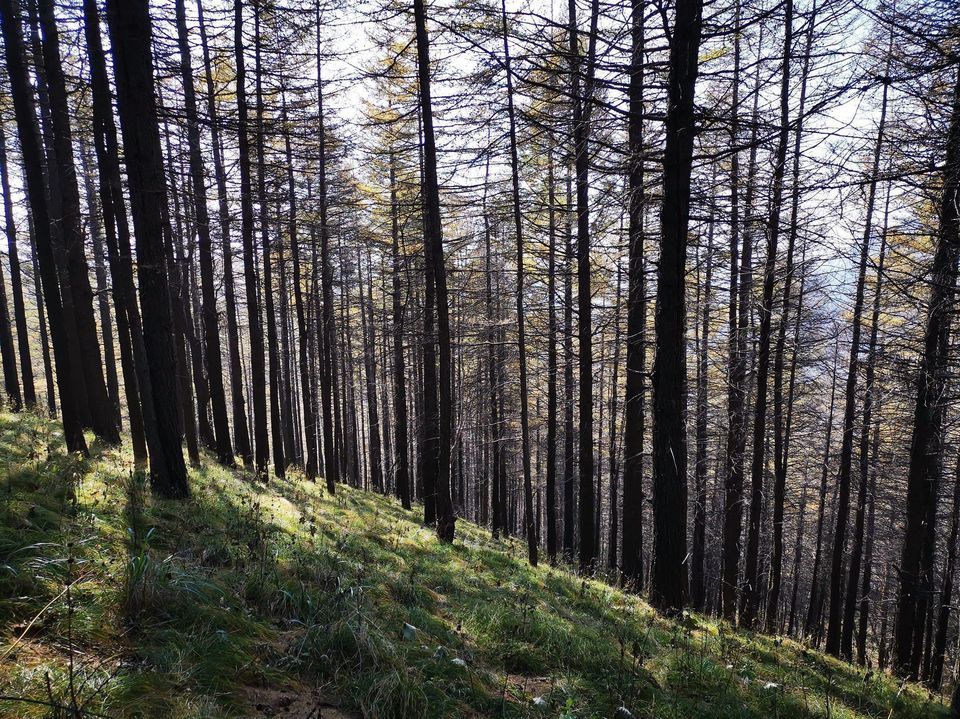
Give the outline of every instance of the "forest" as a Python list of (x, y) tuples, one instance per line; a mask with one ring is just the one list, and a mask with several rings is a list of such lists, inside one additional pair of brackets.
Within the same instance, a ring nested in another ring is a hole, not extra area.
[(949, 0), (0, 0), (0, 370), (0, 717), (583, 717), (960, 717), (960, 556), (960, 355), (953, 334), (960, 256), (960, 4)]

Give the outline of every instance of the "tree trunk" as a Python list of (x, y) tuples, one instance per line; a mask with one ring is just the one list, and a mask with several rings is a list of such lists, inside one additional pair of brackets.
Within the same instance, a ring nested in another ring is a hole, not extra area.
[(916, 675), (918, 666), (911, 649), (915, 634), (922, 631), (923, 616), (918, 612), (924, 604), (920, 595), (923, 583), (921, 550), (923, 527), (934, 524), (936, 496), (932, 491), (938, 472), (941, 448), (940, 441), (943, 417), (942, 395), (947, 369), (951, 310), (956, 288), (957, 260), (960, 249), (960, 212), (957, 205), (960, 192), (960, 69), (958, 69), (953, 95), (951, 117), (947, 140), (943, 186), (939, 208), (940, 234), (930, 273), (930, 296), (924, 336), (924, 347), (919, 374), (906, 496), (906, 524), (900, 562), (900, 592), (895, 626), (894, 667), (900, 676)]
[(786, 346), (786, 333), (790, 318), (795, 261), (794, 261), (798, 228), (801, 147), (803, 123), (806, 104), (807, 81), (816, 13), (816, 2), (814, 2), (808, 23), (806, 43), (801, 69), (800, 94), (794, 133), (790, 223), (788, 227), (788, 237), (782, 307), (777, 336), (774, 363), (774, 473), (773, 544), (765, 626), (767, 633), (776, 633), (782, 580), (784, 508), (789, 457), (790, 433), (793, 412), (797, 351), (801, 318), (802, 288), (797, 302), (793, 356), (784, 403), (784, 370)]
[(546, 498), (546, 546), (548, 559), (551, 563), (555, 562), (558, 549), (557, 534), (557, 379), (558, 364), (557, 349), (556, 276), (556, 207), (554, 161), (552, 143), (548, 150), (548, 176), (547, 181), (548, 201), (548, 260), (547, 293), (548, 297), (547, 360), (547, 409), (545, 486)]
[[(580, 47), (576, 13), (576, 0), (569, 0), (568, 7), (569, 41), (573, 106), (572, 130), (576, 189), (577, 244), (576, 248), (578, 304), (579, 374), (579, 511), (579, 566), (581, 572), (587, 573), (593, 570), (597, 555), (595, 536), (595, 519), (593, 411), (592, 304), (590, 254), (589, 175), (589, 128), (592, 100), (599, 2), (592, 0), (586, 67), (581, 69)], [(581, 84), (581, 72), (585, 76)]]
[(643, 515), (643, 470), (645, 369), (643, 364), (646, 316), (645, 294), (644, 221), (643, 95), (644, 87), (644, 11), (646, 6), (643, 0), (631, 0), (631, 65), (628, 89), (629, 205), (628, 232), (629, 236), (626, 371), (624, 404), (623, 469), (623, 522), (621, 559), (624, 582), (635, 591), (640, 591), (643, 583), (642, 531)]
[(404, 256), (401, 246), (399, 223), (399, 210), (397, 194), (396, 161), (395, 153), (391, 147), (390, 159), (391, 231), (393, 268), (392, 273), (393, 352), (394, 392), (394, 413), (395, 467), (394, 478), (395, 490), (403, 508), (411, 509), (411, 493), (407, 449), (408, 437), (406, 374), (403, 342), (404, 334), (404, 307), (401, 289)]
[(538, 547), (534, 517), (529, 430), (528, 388), (524, 299), (524, 244), (522, 228), (522, 210), (520, 202), (519, 169), (513, 83), (506, 9), (506, 0), (501, 0), (501, 12), (509, 126), (512, 190), (512, 205), (516, 246), (516, 300), (519, 364), (519, 391), (521, 435), (521, 459), (523, 474), (524, 512), (524, 530), (527, 541), (528, 559), (531, 566), (536, 566), (538, 561)]
[(55, 214), (51, 219), (60, 226), (80, 355), (76, 360), (81, 365), (93, 429), (97, 436), (109, 444), (118, 444), (120, 439), (115, 412), (111, 405), (104, 379), (101, 350), (97, 335), (93, 309), (93, 297), (80, 223), (79, 190), (73, 156), (72, 135), (65, 77), (60, 60), (59, 35), (52, 0), (38, 0), (40, 23), (43, 33), (42, 46), (53, 133), (54, 150), (58, 167), (59, 215)]
[(664, 192), (661, 213), (661, 249), (657, 275), (658, 279), (655, 325), (657, 349), (653, 371), (654, 555), (651, 571), (651, 602), (656, 609), (667, 614), (679, 613), (687, 599), (688, 581), (685, 563), (687, 500), (686, 484), (685, 381), (685, 293), (686, 247), (690, 208), (690, 192), (694, 134), (694, 98), (702, 24), (702, 0), (678, 0), (669, 62), (668, 107), (665, 123), (666, 143), (664, 154)]
[(705, 576), (706, 511), (707, 491), (708, 411), (708, 359), (709, 347), (711, 290), (713, 267), (713, 245), (714, 225), (713, 208), (714, 198), (710, 198), (711, 205), (708, 229), (708, 241), (706, 251), (706, 270), (704, 280), (700, 282), (698, 272), (697, 309), (701, 318), (698, 339), (696, 415), (696, 438), (695, 483), (693, 518), (694, 523), (691, 559), (691, 602), (696, 610), (703, 611), (706, 593)]
[(89, 52), (94, 128), (94, 144), (97, 157), (99, 180), (99, 191), (111, 277), (119, 343), (135, 462), (139, 465), (147, 463), (150, 453), (163, 458), (163, 451), (155, 416), (153, 394), (146, 348), (133, 276), (130, 232), (120, 173), (118, 141), (105, 58), (102, 48), (99, 11), (95, 0), (84, 0), (84, 31)]
[(253, 462), (244, 396), (243, 372), (240, 354), (239, 328), (236, 301), (230, 226), (231, 222), (219, 121), (211, 58), (204, 19), (202, 0), (197, 0), (198, 20), (204, 59), (204, 71), (207, 95), (207, 110), (211, 131), (211, 143), (213, 147), (214, 167), (218, 199), (218, 209), (223, 261), (223, 280), (226, 309), (227, 339), (230, 373), (231, 405), (235, 448), (246, 466), (250, 466)]
[(189, 490), (181, 446), (181, 425), (177, 407), (175, 383), (176, 374), (170, 292), (166, 272), (166, 255), (163, 238), (163, 202), (157, 202), (157, 193), (163, 193), (164, 183), (162, 156), (154, 92), (150, 19), (146, 0), (128, 1), (110, 0), (107, 7), (117, 89), (117, 98), (131, 199), (131, 209), (137, 241), (140, 300), (143, 313), (144, 342), (149, 364), (157, 434), (162, 454), (151, 454), (151, 477), (154, 489), (160, 495), (170, 497), (187, 497)]
[(87, 448), (80, 419), (78, 388), (71, 380), (70, 366), (73, 361), (67, 339), (65, 310), (62, 305), (51, 233), (51, 220), (43, 174), (43, 153), (35, 105), (25, 60), (25, 51), (19, 9), (15, 0), (0, 0), (0, 19), (4, 40), (4, 52), (24, 166), (25, 181), (33, 223), (37, 262), (51, 334), (65, 440), (68, 451), (87, 455)]
[[(427, 463), (435, 468), (436, 486), (437, 535), (442, 541), (453, 542), (455, 522), (450, 494), (450, 452), (452, 416), (450, 339), (446, 277), (443, 248), (436, 152), (433, 123), (430, 82), (429, 42), (427, 32), (424, 0), (414, 0), (419, 89), (424, 141), (424, 175), (423, 179), (424, 231), (427, 265), (427, 288), (433, 287), (435, 292), (437, 329), (439, 402), (437, 417), (438, 441), (435, 458), (429, 456)], [(431, 364), (429, 356), (425, 361)]]
[(775, 158), (772, 193), (767, 228), (767, 252), (764, 271), (763, 296), (760, 308), (760, 323), (758, 340), (755, 403), (753, 423), (753, 449), (751, 465), (751, 500), (747, 550), (745, 560), (744, 580), (745, 588), (741, 609), (741, 622), (748, 628), (752, 627), (759, 608), (761, 595), (758, 569), (761, 511), (764, 496), (763, 481), (765, 466), (765, 458), (767, 407), (767, 389), (770, 365), (770, 341), (777, 252), (787, 147), (789, 136), (789, 87), (793, 32), (793, 1), (786, 0), (785, 11), (784, 57), (782, 63), (778, 143)]
[(221, 356), (220, 333), (216, 302), (213, 254), (202, 158), (200, 144), (200, 129), (198, 120), (194, 76), (191, 63), (190, 44), (186, 21), (185, 0), (177, 0), (175, 8), (182, 84), (187, 125), (190, 177), (192, 186), (201, 278), (203, 328), (206, 353), (206, 373), (211, 403), (217, 456), (221, 463), (230, 466), (234, 461), (227, 415)]
[[(851, 346), (846, 385), (845, 409), (838, 481), (838, 505), (833, 548), (826, 648), (828, 653), (849, 658), (852, 652), (853, 618), (859, 574), (859, 563), (862, 546), (863, 512), (858, 511), (853, 550), (850, 561), (850, 586), (854, 596), (848, 598), (850, 616), (847, 621), (848, 628), (841, 627), (844, 618), (843, 609), (844, 552), (849, 511), (849, 502), (856, 407), (856, 391), (859, 367), (860, 340), (866, 275), (872, 231), (872, 223), (886, 115), (888, 85), (884, 84), (883, 97), (868, 191), (865, 225), (860, 252), (857, 286), (852, 318)], [(861, 472), (861, 494), (865, 502), (865, 472)], [(870, 407), (866, 406), (864, 412), (864, 423), (870, 422)], [(871, 401), (869, 385), (866, 403)], [(862, 452), (861, 462), (866, 460), (866, 452)]]
[(258, 280), (254, 247), (254, 226), (248, 126), (248, 112), (245, 85), (246, 76), (244, 54), (246, 45), (243, 30), (243, 0), (234, 0), (234, 45), (236, 68), (236, 89), (238, 113), (237, 119), (239, 142), (241, 224), (250, 352), (250, 365), (252, 374), (256, 380), (253, 384), (254, 453), (256, 474), (262, 479), (266, 479), (269, 448), (267, 425), (266, 373), (261, 312), (257, 284)]
[(10, 267), (11, 289), (17, 333), (20, 368), (20, 377), (23, 387), (23, 400), (26, 407), (32, 410), (36, 405), (36, 396), (28, 330), (26, 320), (26, 313), (20, 261), (9, 180), (6, 146), (6, 133), (2, 122), (0, 122), (0, 188), (4, 210), (5, 223), (4, 227), (7, 240)]

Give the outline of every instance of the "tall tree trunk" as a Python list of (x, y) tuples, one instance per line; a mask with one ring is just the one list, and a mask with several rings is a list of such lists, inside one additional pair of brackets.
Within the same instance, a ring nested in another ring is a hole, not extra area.
[(99, 192), (112, 285), (119, 344), (135, 462), (139, 465), (147, 463), (150, 453), (163, 458), (163, 450), (155, 417), (153, 393), (145, 344), (133, 276), (130, 232), (120, 174), (118, 138), (113, 114), (106, 62), (102, 47), (99, 11), (95, 0), (84, 0), (84, 32), (89, 53), (94, 127), (94, 143), (98, 166)]
[(247, 102), (245, 85), (246, 79), (244, 52), (246, 47), (243, 29), (243, 0), (234, 0), (234, 45), (236, 68), (236, 90), (238, 114), (237, 120), (239, 141), (238, 149), (240, 172), (241, 225), (250, 353), (250, 365), (252, 374), (256, 380), (253, 384), (254, 453), (256, 474), (262, 479), (266, 478), (269, 449), (267, 422), (266, 374), (262, 325), (254, 244), (254, 227)]
[[(861, 577), (861, 563), (864, 556), (864, 537), (868, 506), (872, 494), (868, 486), (870, 471), (870, 432), (874, 423), (873, 410), (879, 395), (874, 385), (875, 381), (881, 297), (886, 249), (886, 230), (889, 207), (889, 195), (888, 191), (876, 277), (864, 390), (864, 403), (859, 450), (859, 487), (853, 539), (852, 543), (841, 634), (841, 655), (850, 661), (853, 656), (853, 642), (856, 612), (863, 599), (858, 593)], [(875, 193), (875, 188), (870, 189), (870, 201)], [(874, 179), (879, 168), (874, 166)], [(872, 202), (868, 201), (868, 209), (872, 209)], [(864, 565), (863, 572), (869, 571)]]
[[(735, 149), (730, 156), (730, 279), (728, 312), (727, 421), (723, 529), (721, 557), (721, 613), (730, 622), (736, 621), (740, 563), (743, 507), (742, 502), (746, 437), (747, 365), (747, 341), (750, 299), (752, 295), (752, 236), (748, 225), (741, 227), (739, 152)], [(732, 83), (730, 142), (737, 149), (739, 141), (740, 116), (741, 34), (741, 6), (738, 0), (736, 6), (734, 48), (734, 67)], [(758, 64), (753, 116), (757, 114), (760, 76)], [(749, 221), (751, 206), (749, 186), (744, 220)], [(751, 172), (755, 150), (751, 149)], [(751, 144), (756, 140), (754, 129)]]
[(60, 226), (80, 354), (76, 360), (81, 365), (93, 429), (99, 438), (110, 444), (118, 444), (120, 439), (115, 412), (111, 405), (104, 379), (101, 350), (97, 335), (93, 309), (93, 297), (80, 223), (79, 191), (73, 157), (73, 148), (66, 82), (60, 59), (59, 36), (52, 0), (38, 0), (40, 24), (43, 32), (42, 46), (53, 133), (54, 150), (58, 167), (59, 214), (51, 219)]
[(572, 178), (568, 166), (566, 180), (564, 268), (564, 434), (563, 515), (563, 551), (566, 559), (570, 560), (574, 559), (575, 537), (575, 445), (574, 422), (574, 398), (573, 307), (572, 273), (573, 259), (572, 230)]
[(748, 628), (754, 625), (761, 598), (758, 569), (761, 511), (764, 496), (763, 483), (765, 460), (767, 405), (767, 389), (770, 365), (770, 341), (778, 243), (787, 148), (789, 136), (789, 100), (790, 68), (793, 34), (793, 0), (786, 0), (784, 26), (785, 26), (781, 80), (779, 130), (775, 160), (772, 193), (767, 229), (767, 254), (765, 262), (762, 302), (760, 308), (760, 323), (758, 341), (755, 403), (753, 423), (753, 445), (751, 467), (751, 505), (744, 575), (745, 588), (741, 610), (741, 622)]
[(817, 7), (814, 1), (808, 23), (805, 51), (803, 55), (800, 84), (800, 96), (794, 133), (790, 223), (788, 227), (788, 237), (782, 306), (774, 359), (774, 470), (773, 545), (770, 563), (770, 574), (765, 623), (767, 633), (776, 633), (782, 578), (784, 509), (790, 440), (790, 428), (793, 412), (798, 334), (800, 327), (800, 298), (797, 302), (793, 356), (787, 388), (784, 393), (784, 377), (787, 328), (791, 319), (790, 315), (795, 267), (794, 261), (798, 228), (802, 131), (806, 104), (807, 82)]
[[(849, 658), (852, 650), (853, 616), (849, 617), (849, 628), (842, 629), (843, 615), (844, 552), (847, 529), (856, 407), (856, 392), (859, 369), (860, 342), (866, 271), (872, 234), (872, 223), (886, 117), (888, 84), (884, 84), (883, 96), (869, 184), (864, 229), (860, 251), (857, 285), (852, 318), (851, 345), (846, 386), (845, 408), (838, 480), (838, 501), (832, 560), (826, 649), (829, 653)], [(855, 608), (856, 590), (859, 579), (859, 566), (863, 525), (863, 513), (859, 511), (854, 546), (850, 567), (853, 597), (847, 599), (851, 603), (850, 612)], [(865, 407), (864, 421), (870, 423), (869, 407)], [(865, 499), (865, 486), (860, 490)], [(866, 461), (865, 451), (860, 461)], [(862, 474), (861, 485), (867, 478)], [(872, 400), (868, 389), (868, 403)]]
[(257, 192), (259, 203), (259, 216), (263, 270), (262, 286), (261, 290), (266, 317), (267, 335), (267, 349), (269, 361), (269, 397), (271, 446), (275, 474), (279, 477), (285, 476), (286, 460), (284, 449), (283, 424), (281, 411), (282, 397), (282, 385), (273, 281), (273, 250), (270, 236), (269, 215), (266, 186), (265, 143), (265, 125), (262, 80), (261, 2), (253, 2), (254, 15), (255, 85), (255, 137)]
[(156, 428), (162, 454), (151, 453), (151, 475), (154, 491), (163, 496), (186, 497), (189, 491), (181, 446), (181, 427), (174, 386), (176, 375), (170, 293), (166, 271), (166, 255), (163, 238), (163, 202), (157, 202), (157, 195), (164, 192), (163, 166), (154, 90), (150, 19), (147, 0), (128, 1), (110, 0), (107, 7), (117, 89), (117, 98), (131, 199), (131, 209), (137, 241), (140, 300), (143, 313), (144, 342), (149, 364)]
[(545, 486), (546, 498), (546, 546), (548, 558), (551, 563), (555, 562), (558, 549), (557, 524), (557, 376), (558, 368), (557, 345), (556, 280), (556, 203), (553, 138), (549, 138), (551, 144), (548, 150), (548, 176), (547, 181), (548, 201), (548, 260), (547, 293), (548, 297), (547, 360), (547, 409)]
[(439, 404), (438, 411), (438, 445), (435, 458), (428, 458), (428, 464), (435, 465), (437, 517), (437, 535), (443, 541), (450, 542), (454, 539), (455, 521), (450, 494), (450, 457), (452, 416), (450, 339), (447, 290), (442, 234), (435, 139), (434, 135), (430, 81), (429, 43), (427, 32), (425, 4), (423, 0), (414, 0), (420, 102), (423, 125), (424, 170), (423, 185), (424, 211), (424, 234), (428, 267), (427, 287), (433, 286), (435, 291), (437, 339), (439, 360), (438, 365)]
[(220, 333), (216, 302), (213, 254), (203, 166), (200, 144), (200, 129), (197, 114), (196, 96), (190, 49), (190, 42), (186, 21), (185, 0), (176, 0), (175, 8), (182, 84), (184, 92), (184, 102), (187, 125), (190, 177), (192, 186), (201, 279), (203, 328), (204, 332), (207, 383), (211, 402), (217, 457), (222, 464), (232, 465), (234, 461), (227, 414), (221, 357)]
[(118, 379), (117, 374), (114, 336), (110, 308), (108, 283), (104, 253), (103, 225), (97, 206), (89, 148), (85, 138), (81, 137), (79, 143), (81, 166), (84, 183), (84, 193), (88, 210), (88, 234), (93, 244), (94, 270), (97, 288), (96, 290), (103, 350), (107, 392), (118, 428), (122, 428)]
[(705, 276), (702, 282), (698, 281), (697, 295), (700, 324), (698, 336), (696, 416), (696, 437), (695, 482), (693, 517), (694, 524), (691, 557), (691, 601), (695, 609), (702, 611), (706, 599), (705, 565), (707, 481), (708, 421), (708, 388), (711, 285), (713, 268), (713, 239), (714, 235), (713, 198), (711, 198), (710, 216), (708, 221)]
[(88, 454), (80, 418), (78, 388), (72, 381), (70, 366), (74, 361), (68, 344), (65, 311), (62, 305), (51, 233), (51, 219), (43, 173), (43, 152), (35, 105), (25, 60), (25, 50), (19, 8), (15, 0), (0, 0), (0, 19), (4, 41), (4, 52), (24, 167), (26, 186), (34, 229), (36, 258), (50, 327), (64, 435), (68, 451)]
[(324, 470), (327, 491), (333, 495), (339, 475), (338, 438), (340, 434), (338, 415), (336, 408), (336, 383), (335, 378), (336, 356), (336, 330), (333, 308), (332, 269), (330, 265), (328, 215), (328, 201), (326, 171), (326, 138), (323, 96), (322, 65), (320, 31), (320, 4), (318, 0), (316, 7), (316, 33), (318, 125), (317, 132), (319, 145), (318, 172), (318, 194), (321, 244), (320, 263), (321, 306), (318, 331), (321, 357), (320, 388), (320, 400), (323, 430)]
[(617, 426), (618, 404), (621, 333), (622, 266), (618, 264), (614, 312), (614, 344), (613, 371), (610, 390), (608, 394), (609, 412), (609, 445), (608, 449), (609, 497), (608, 559), (607, 564), (609, 569), (615, 573), (618, 569), (619, 511), (619, 468), (617, 452)]
[(924, 333), (924, 349), (920, 366), (907, 487), (906, 522), (900, 565), (899, 597), (894, 637), (894, 668), (899, 675), (916, 675), (918, 666), (911, 650), (915, 634), (921, 631), (923, 618), (918, 611), (924, 604), (920, 595), (922, 588), (922, 536), (924, 525), (933, 525), (936, 497), (932, 490), (938, 475), (943, 414), (942, 399), (948, 355), (951, 309), (956, 289), (957, 260), (960, 249), (960, 210), (957, 205), (960, 192), (960, 68), (958, 68), (953, 94), (950, 124), (947, 138), (943, 185), (939, 209), (940, 234), (930, 273), (930, 296)]
[[(300, 388), (302, 400), (304, 432), (306, 440), (306, 455), (304, 466), (306, 476), (309, 481), (315, 481), (319, 470), (318, 429), (315, 407), (314, 373), (312, 372), (310, 356), (312, 344), (312, 335), (308, 328), (307, 309), (304, 299), (304, 281), (301, 262), (297, 222), (298, 209), (292, 152), (289, 130), (284, 137), (287, 170), (287, 183), (289, 211), (288, 220), (288, 231), (293, 267), (294, 306), (296, 315), (296, 325), (299, 338), (298, 347), (298, 365), (300, 376)], [(283, 105), (283, 123), (287, 128), (286, 103)], [(316, 282), (311, 288), (311, 296), (317, 292)]]
[(947, 546), (947, 557), (943, 577), (942, 591), (937, 616), (936, 634), (933, 642), (931, 671), (929, 677), (929, 684), (935, 690), (939, 690), (942, 684), (947, 638), (957, 558), (957, 541), (960, 528), (960, 459), (955, 473), (950, 530)]
[(233, 251), (231, 245), (231, 220), (227, 190), (222, 144), (211, 58), (204, 17), (202, 0), (197, 0), (198, 20), (204, 59), (204, 70), (207, 98), (207, 111), (210, 124), (218, 202), (218, 210), (222, 247), (224, 296), (226, 307), (227, 341), (230, 372), (231, 406), (234, 436), (234, 445), (245, 465), (250, 466), (253, 462), (244, 396), (243, 372), (240, 354), (239, 325), (236, 303), (233, 261)]
[(589, 128), (594, 80), (594, 71), (599, 4), (598, 0), (592, 0), (588, 48), (585, 67), (581, 67), (580, 47), (576, 11), (576, 0), (569, 0), (568, 10), (571, 86), (573, 102), (572, 128), (576, 191), (577, 247), (576, 251), (577, 271), (579, 361), (579, 464), (579, 566), (582, 573), (593, 570), (597, 555), (594, 524), (595, 520), (593, 409), (592, 308), (590, 251), (589, 178)]
[[(384, 489), (381, 430), (378, 402), (376, 355), (376, 339), (373, 309), (373, 289), (372, 268), (368, 249), (366, 262), (367, 268), (366, 287), (361, 279), (360, 287), (361, 313), (363, 317), (364, 337), (363, 347), (364, 355), (364, 365), (367, 407), (368, 436), (368, 461), (371, 483), (374, 490), (382, 493)], [(358, 271), (362, 268), (362, 260), (358, 251), (357, 263)], [(363, 293), (367, 294), (364, 302)]]
[(521, 442), (521, 459), (523, 475), (524, 510), (524, 528), (527, 544), (529, 564), (536, 567), (538, 560), (538, 547), (534, 514), (531, 468), (529, 428), (528, 387), (524, 298), (524, 244), (522, 228), (522, 210), (520, 202), (519, 169), (513, 83), (506, 8), (506, 0), (501, 0), (501, 12), (509, 126), (512, 191), (512, 205), (516, 246), (516, 302), (518, 339)]
[(628, 90), (629, 206), (628, 229), (629, 239), (626, 368), (624, 407), (623, 488), (622, 572), (625, 584), (640, 592), (643, 582), (642, 532), (643, 512), (643, 469), (645, 368), (643, 360), (646, 318), (645, 307), (644, 216), (643, 100), (644, 82), (644, 12), (646, 5), (642, 0), (631, 0), (631, 63)]
[(34, 296), (38, 314), (38, 321), (45, 380), (45, 394), (49, 417), (53, 418), (57, 415), (55, 394), (57, 390), (54, 379), (54, 370), (51, 358), (50, 345), (42, 286), (41, 272), (38, 261), (33, 216), (29, 210), (27, 215), (28, 233), (30, 240), (30, 260), (34, 275)]
[(29, 410), (36, 406), (36, 396), (24, 297), (21, 269), (9, 179), (6, 145), (6, 135), (4, 125), (0, 121), (0, 189), (4, 210), (4, 229), (7, 240), (10, 267), (11, 289), (14, 311), (21, 379), (23, 388), (23, 402)]
[(687, 599), (688, 581), (686, 567), (686, 436), (684, 422), (686, 389), (685, 382), (685, 295), (686, 247), (690, 208), (691, 171), (693, 162), (694, 120), (694, 98), (702, 24), (702, 0), (678, 0), (670, 53), (668, 87), (668, 109), (665, 122), (666, 144), (664, 155), (664, 192), (661, 213), (661, 249), (657, 275), (658, 279), (655, 325), (657, 348), (653, 372), (654, 556), (651, 571), (651, 602), (657, 610), (670, 614), (679, 613)]
[(810, 597), (803, 632), (808, 637), (813, 634), (823, 599), (822, 595), (820, 571), (822, 560), (822, 550), (823, 546), (827, 489), (827, 482), (831, 457), (831, 444), (834, 420), (839, 353), (839, 337), (837, 337), (837, 345), (834, 350), (833, 365), (831, 377), (831, 390), (821, 470), (821, 475), (817, 507), (818, 505), (817, 535), (811, 579)]
[(404, 509), (411, 509), (411, 492), (407, 451), (408, 431), (406, 376), (403, 341), (404, 337), (404, 306), (401, 290), (402, 273), (404, 268), (404, 254), (401, 245), (396, 170), (396, 154), (391, 147), (390, 156), (391, 232), (392, 248), (392, 302), (393, 324), (394, 417), (395, 463), (394, 482), (395, 490)]

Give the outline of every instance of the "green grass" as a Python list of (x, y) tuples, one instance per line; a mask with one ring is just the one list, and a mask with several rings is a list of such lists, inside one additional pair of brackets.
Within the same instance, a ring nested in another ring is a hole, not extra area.
[[(831, 659), (790, 640), (734, 631), (722, 622), (693, 614), (675, 622), (660, 618), (640, 599), (558, 568), (527, 566), (521, 543), (492, 541), (485, 530), (459, 521), (457, 542), (446, 546), (393, 500), (340, 487), (335, 498), (297, 476), (263, 486), (211, 462), (191, 471), (192, 500), (179, 503), (155, 500), (123, 451), (95, 447), (88, 462), (64, 455), (56, 424), (35, 417), (0, 414), (0, 696), (0, 716), (11, 717), (91, 716), (181, 718), (317, 715), (281, 708), (295, 697), (317, 697), (354, 717), (614, 717), (623, 706), (635, 717), (677, 718), (764, 717), (946, 717), (939, 697)], [(256, 691), (287, 697), (284, 703), (257, 707)]]

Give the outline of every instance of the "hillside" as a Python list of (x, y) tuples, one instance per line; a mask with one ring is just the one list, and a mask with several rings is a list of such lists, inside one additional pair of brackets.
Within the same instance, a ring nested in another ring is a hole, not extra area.
[(65, 456), (55, 423), (25, 415), (2, 414), (0, 426), (0, 717), (327, 717), (699, 717), (946, 717), (939, 697), (833, 660), (790, 641), (736, 631), (696, 614), (676, 623), (659, 618), (639, 599), (556, 568), (527, 566), (521, 544), (491, 541), (487, 532), (461, 521), (457, 543), (447, 547), (393, 500), (340, 487), (335, 498), (297, 477), (258, 487), (242, 474), (207, 464), (192, 471), (193, 499), (182, 503), (155, 501), (123, 452), (95, 448), (89, 462)]

